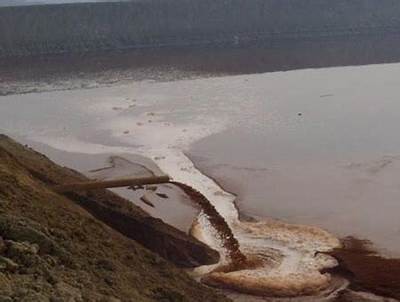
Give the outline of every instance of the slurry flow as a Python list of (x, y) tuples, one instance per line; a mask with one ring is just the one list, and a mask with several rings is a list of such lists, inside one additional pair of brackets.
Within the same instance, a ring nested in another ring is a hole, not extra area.
[[(247, 135), (263, 133), (265, 141), (247, 149), (250, 153), (242, 155), (250, 157), (262, 148), (274, 150), (285, 147), (277, 158), (292, 156), (287, 162), (295, 162), (305, 156), (295, 148), (291, 149), (290, 140), (281, 142), (274, 135), (282, 135), (283, 139), (300, 134), (304, 136), (315, 125), (317, 117), (335, 125), (335, 113), (342, 117), (342, 99), (349, 99), (347, 106), (361, 105), (359, 99), (365, 100), (365, 106), (359, 106), (360, 111), (368, 110), (369, 115), (375, 115), (373, 89), (380, 89), (385, 96), (384, 103), (389, 106), (394, 106), (393, 90), (398, 84), (400, 65), (390, 65), (312, 70), (167, 82), (137, 82), (129, 85), (83, 90), (32, 94), (1, 97), (0, 127), (8, 134), (42, 143), (59, 150), (74, 153), (97, 154), (134, 154), (152, 158), (163, 172), (167, 173), (176, 181), (188, 184), (203, 194), (224, 218), (232, 230), (246, 256), (264, 260), (261, 266), (239, 271), (219, 271), (216, 266), (199, 268), (195, 273), (204, 276), (203, 281), (209, 284), (254, 294), (285, 296), (314, 295), (330, 288), (328, 295), (335, 290), (331, 276), (319, 271), (336, 265), (335, 259), (319, 252), (329, 251), (339, 246), (339, 241), (332, 235), (316, 227), (289, 224), (264, 217), (257, 222), (239, 221), (234, 195), (224, 191), (214, 180), (200, 172), (184, 152), (196, 142), (236, 128), (249, 130)], [(192, 226), (192, 234), (226, 255), (206, 217), (200, 215)], [(309, 134), (317, 147), (310, 146), (309, 155), (319, 160), (329, 154), (334, 158), (347, 153), (343, 145), (340, 154), (319, 150), (318, 139), (329, 135), (321, 128)], [(314, 104), (317, 109), (312, 114), (311, 122), (300, 123), (293, 118), (299, 111), (312, 111)], [(229, 146), (223, 151), (228, 159), (232, 147), (241, 149), (248, 140), (239, 136), (236, 145)], [(342, 132), (344, 142), (360, 129), (356, 127)], [(374, 144), (367, 152), (378, 152), (379, 148)], [(268, 166), (268, 156), (258, 163), (264, 166)], [(394, 114), (385, 120), (390, 125), (396, 111), (390, 110)], [(222, 257), (219, 266), (225, 265), (229, 259)], [(391, 147), (395, 151), (396, 144), (390, 142), (384, 147)], [(329, 102), (320, 96), (330, 94)], [(271, 147), (269, 138), (279, 145)], [(348, 232), (352, 233), (352, 225), (348, 224)], [(337, 208), (343, 207), (338, 199)], [(355, 115), (355, 121), (363, 115)], [(327, 108), (333, 109), (328, 115)], [(346, 111), (354, 114), (354, 109)], [(281, 190), (291, 190), (289, 186)]]

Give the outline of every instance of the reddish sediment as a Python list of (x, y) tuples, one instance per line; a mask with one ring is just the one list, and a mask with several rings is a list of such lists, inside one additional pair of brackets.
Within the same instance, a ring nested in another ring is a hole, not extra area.
[(347, 237), (342, 240), (343, 248), (336, 249), (329, 254), (336, 258), (339, 262), (339, 266), (330, 271), (344, 275), (350, 282), (350, 288), (359, 291), (367, 291), (379, 295), (393, 298), (400, 299), (400, 259), (389, 258), (385, 258), (377, 254), (368, 247), (369, 242), (352, 237)]
[(247, 266), (248, 262), (246, 257), (240, 250), (239, 243), (235, 237), (232, 231), (225, 220), (218, 212), (215, 208), (205, 196), (193, 188), (185, 184), (178, 182), (170, 182), (175, 185), (181, 189), (190, 197), (192, 201), (199, 205), (202, 210), (207, 216), (209, 220), (211, 225), (215, 228), (220, 238), (223, 247), (227, 250), (230, 261), (231, 261), (229, 265), (230, 270), (235, 270), (242, 267)]

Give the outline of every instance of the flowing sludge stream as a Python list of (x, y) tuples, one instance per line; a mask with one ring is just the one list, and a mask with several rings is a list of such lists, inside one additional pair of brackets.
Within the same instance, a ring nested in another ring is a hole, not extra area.
[(230, 228), (223, 217), (218, 213), (213, 205), (202, 194), (186, 184), (172, 181), (171, 183), (177, 186), (185, 192), (196, 204), (200, 206), (202, 212), (203, 213), (199, 215), (206, 215), (206, 219), (210, 222), (211, 226), (216, 230), (219, 239), (223, 248), (226, 249), (229, 263), (228, 264), (233, 269), (246, 266), (248, 260), (244, 254), (240, 251), (240, 247), (239, 243), (232, 232)]
[[(203, 282), (213, 286), (237, 290), (246, 293), (260, 295), (264, 295), (291, 296), (289, 288), (285, 291), (284, 287), (291, 286), (296, 287), (294, 283), (300, 284), (296, 278), (282, 280), (281, 285), (279, 278), (274, 278), (270, 277), (268, 281), (263, 279), (262, 275), (264, 271), (280, 265), (282, 270), (289, 274), (297, 262), (295, 252), (283, 244), (277, 245), (273, 240), (265, 239), (263, 247), (257, 248), (257, 242), (260, 238), (250, 236), (241, 242), (248, 253), (246, 257), (240, 249), (240, 244), (225, 220), (206, 197), (190, 186), (182, 183), (172, 181), (171, 183), (177, 186), (185, 192), (196, 204), (200, 206), (202, 212), (200, 216), (207, 220), (216, 232), (216, 236), (225, 252), (226, 258), (218, 265), (213, 267), (211, 271), (203, 276), (202, 281)], [(313, 294), (318, 293), (311, 288), (315, 285), (319, 292), (325, 290), (328, 286), (318, 285), (319, 279), (312, 283), (307, 285), (302, 293), (293, 292), (293, 296)], [(269, 252), (265, 254), (265, 247), (272, 247)], [(285, 261), (282, 261), (283, 257), (287, 257)], [(322, 254), (318, 257), (327, 257)], [(289, 282), (293, 284), (282, 284)], [(261, 279), (258, 282), (254, 279)], [(268, 283), (268, 288), (264, 286)], [(328, 261), (332, 259), (324, 259)], [(332, 265), (336, 264), (332, 261)]]
[[(158, 158), (157, 163), (162, 170), (170, 175), (181, 189), (196, 201), (201, 200), (202, 211), (193, 224), (191, 231), (192, 235), (220, 252), (221, 256), (220, 262), (216, 265), (195, 268), (194, 275), (200, 276), (202, 281), (213, 286), (230, 289), (244, 293), (259, 295), (290, 297), (308, 295), (330, 294), (347, 282), (336, 282), (329, 273), (321, 272), (337, 265), (337, 261), (332, 257), (324, 253), (341, 246), (339, 240), (329, 233), (316, 227), (289, 224), (266, 218), (262, 221), (250, 222), (239, 220), (238, 211), (234, 204), (235, 196), (223, 191), (215, 181), (200, 172), (191, 161), (180, 149), (162, 150), (163, 156), (159, 155), (160, 149), (153, 154), (153, 158)], [(222, 218), (223, 223), (218, 223), (219, 219), (216, 215)]]
[[(324, 271), (337, 265), (337, 261), (332, 257), (324, 253), (340, 246), (339, 240), (327, 232), (316, 227), (289, 224), (271, 219), (266, 218), (261, 221), (252, 222), (239, 220), (238, 210), (234, 204), (235, 197), (231, 194), (223, 191), (215, 181), (200, 172), (182, 150), (172, 149), (166, 150), (147, 150), (146, 154), (156, 159), (159, 168), (170, 175), (174, 179), (171, 183), (182, 190), (196, 204), (200, 207), (201, 211), (192, 226), (191, 231), (192, 235), (220, 252), (222, 258), (218, 264), (196, 268), (192, 274), (208, 285), (253, 295), (281, 297), (315, 296), (325, 298), (344, 288), (347, 284), (346, 280), (334, 277)], [(115, 177), (110, 168), (110, 176)]]

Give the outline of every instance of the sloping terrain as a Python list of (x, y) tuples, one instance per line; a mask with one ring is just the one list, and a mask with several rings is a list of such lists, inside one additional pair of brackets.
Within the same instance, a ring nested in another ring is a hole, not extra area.
[[(181, 258), (176, 261), (189, 267), (191, 250), (195, 253), (203, 253), (203, 262), (211, 262), (215, 254), (184, 234), (150, 217), (145, 213), (112, 193), (102, 190), (97, 191), (89, 196), (85, 193), (75, 193), (72, 199), (52, 191), (51, 185), (84, 178), (78, 173), (56, 165), (43, 156), (14, 142), (5, 136), (0, 136), (0, 301), (190, 301), (227, 301), (227, 299), (193, 280), (166, 260), (146, 249), (136, 241), (124, 236), (95, 217), (109, 209), (119, 214), (117, 218), (135, 222), (138, 227), (137, 236), (143, 244), (153, 241), (151, 248), (160, 249), (159, 253), (165, 258), (169, 257), (175, 243), (182, 251)], [(92, 214), (78, 204), (82, 200)], [(128, 230), (133, 238), (135, 231), (133, 227)], [(198, 256), (194, 261), (202, 261)]]

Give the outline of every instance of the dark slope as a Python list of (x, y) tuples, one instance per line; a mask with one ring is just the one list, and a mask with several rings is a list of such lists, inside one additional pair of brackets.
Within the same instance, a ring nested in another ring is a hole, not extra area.
[[(47, 301), (51, 298), (56, 301), (228, 301), (223, 297), (197, 283), (184, 273), (160, 257), (151, 252), (135, 241), (124, 236), (93, 216), (73, 200), (53, 192), (49, 183), (60, 183), (83, 178), (76, 172), (57, 166), (45, 157), (12, 141), (4, 136), (0, 136), (0, 297), (5, 301)], [(155, 221), (144, 212), (107, 191), (98, 191), (88, 197), (81, 194), (76, 195), (91, 199), (92, 204), (111, 209), (133, 219), (141, 226), (139, 238), (158, 242), (159, 249), (171, 247), (186, 238), (186, 253), (191, 246), (199, 247), (195, 241), (159, 221)], [(182, 244), (179, 249), (185, 248)], [(157, 234), (158, 238), (152, 239)]]

